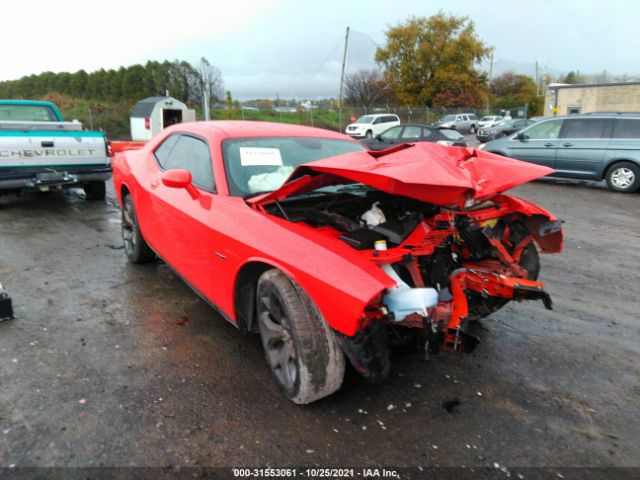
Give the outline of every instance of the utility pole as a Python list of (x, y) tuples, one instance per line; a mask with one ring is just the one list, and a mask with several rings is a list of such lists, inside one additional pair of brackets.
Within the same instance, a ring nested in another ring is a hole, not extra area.
[(345, 69), (348, 47), (349, 29), (348, 25), (346, 29), (343, 57), (341, 73), (340, 84), (339, 97), (338, 101), (339, 109), (339, 129), (342, 133), (342, 102), (344, 81), (344, 77)]
[(490, 59), (489, 78), (489, 82), (490, 84), (492, 80), (493, 64), (494, 60), (494, 56), (493, 51), (490, 55)]
[(209, 122), (210, 118), (210, 111), (209, 109), (210, 107), (209, 103), (210, 99), (208, 85), (204, 85), (202, 93), (203, 97), (203, 106), (204, 120)]
[(536, 92), (536, 96), (540, 96), (540, 88), (539, 69), (539, 65), (537, 60), (535, 63), (535, 72)]
[[(489, 90), (490, 92), (492, 78), (493, 64), (493, 58), (494, 60), (493, 52), (491, 52), (490, 55), (490, 65), (489, 69), (488, 84)], [(489, 109), (490, 105), (489, 100), (490, 95), (487, 96), (486, 109), (486, 113), (489, 114)]]

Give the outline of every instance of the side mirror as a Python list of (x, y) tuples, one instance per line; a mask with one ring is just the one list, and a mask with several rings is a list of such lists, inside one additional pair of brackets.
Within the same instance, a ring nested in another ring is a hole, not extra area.
[(516, 135), (516, 138), (521, 141), (526, 140), (530, 137), (522, 132), (518, 132)]
[(187, 188), (192, 182), (192, 177), (191, 173), (187, 170), (181, 169), (171, 169), (163, 172), (162, 177), (162, 183), (166, 186), (172, 188)]
[(169, 188), (177, 188), (175, 189), (183, 188), (187, 190), (187, 191), (193, 199), (197, 198), (199, 194), (198, 190), (192, 185), (192, 174), (188, 170), (180, 169), (171, 169), (162, 173), (162, 183)]

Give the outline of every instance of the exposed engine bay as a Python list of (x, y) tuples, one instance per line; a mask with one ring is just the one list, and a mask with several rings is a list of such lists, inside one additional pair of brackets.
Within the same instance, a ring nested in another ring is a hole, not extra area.
[[(353, 337), (343, 339), (343, 345), (352, 362), (364, 376), (375, 380), (388, 375), (388, 363), (379, 356), (380, 345), (388, 341), (380, 338), (395, 335), (392, 331), (418, 329), (427, 351), (436, 353), (443, 347), (449, 350), (472, 350), (479, 340), (465, 331), (469, 323), (495, 312), (510, 300), (540, 299), (549, 310), (552, 303), (542, 283), (537, 281), (540, 263), (535, 242), (561, 231), (561, 222), (535, 215), (530, 216), (513, 209), (508, 197), (499, 195), (490, 200), (461, 209), (443, 207), (402, 196), (394, 195), (361, 185), (351, 185), (338, 192), (322, 192), (290, 198), (265, 206), (267, 212), (293, 222), (302, 222), (342, 241), (382, 268), (396, 283), (370, 305), (362, 319), (360, 331)], [(386, 329), (379, 328), (381, 323), (387, 325)]]

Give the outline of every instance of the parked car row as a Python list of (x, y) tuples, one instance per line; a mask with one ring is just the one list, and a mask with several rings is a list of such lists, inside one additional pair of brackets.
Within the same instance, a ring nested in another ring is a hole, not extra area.
[(536, 121), (531, 119), (527, 120), (523, 119), (512, 119), (510, 118), (499, 121), (492, 125), (481, 127), (476, 136), (476, 139), (482, 143), (511, 134), (527, 126), (532, 125)]

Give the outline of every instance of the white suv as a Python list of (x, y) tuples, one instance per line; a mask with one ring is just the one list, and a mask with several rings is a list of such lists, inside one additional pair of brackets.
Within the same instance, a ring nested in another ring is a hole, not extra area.
[(371, 138), (380, 134), (389, 128), (400, 124), (400, 120), (398, 116), (393, 114), (374, 114), (370, 115), (365, 115), (346, 127), (345, 133), (353, 137), (362, 138), (364, 137)]

